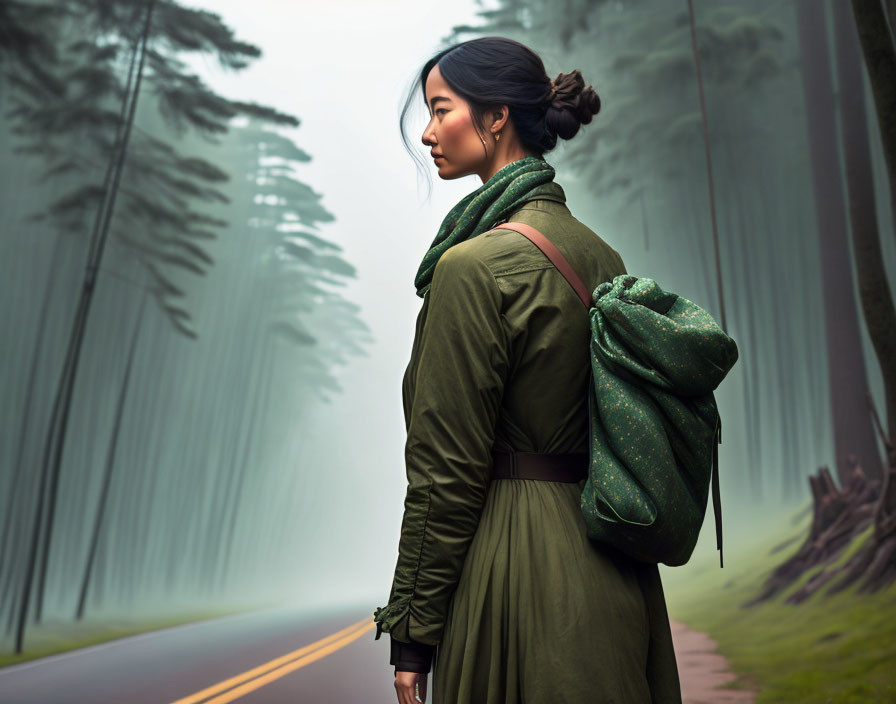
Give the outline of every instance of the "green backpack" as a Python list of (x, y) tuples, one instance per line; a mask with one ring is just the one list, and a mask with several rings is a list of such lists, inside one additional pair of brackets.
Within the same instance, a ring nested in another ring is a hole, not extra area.
[(591, 294), (558, 249), (535, 228), (520, 222), (507, 222), (496, 227), (516, 231), (531, 240), (561, 272), (586, 306), (591, 322), (591, 379), (588, 402), (590, 437), (589, 474), (579, 502), (590, 539), (610, 544), (636, 560), (673, 566), (686, 564), (693, 552), (704, 519), (711, 484), (719, 555), (722, 567), (721, 511), (718, 478), (718, 445), (721, 441), (721, 421), (713, 393), (739, 357), (736, 345), (707, 312), (689, 300), (661, 289), (654, 280), (625, 274), (600, 284)]

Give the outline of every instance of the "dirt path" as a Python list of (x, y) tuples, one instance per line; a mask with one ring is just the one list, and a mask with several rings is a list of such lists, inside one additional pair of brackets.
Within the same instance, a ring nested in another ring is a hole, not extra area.
[(732, 689), (721, 687), (738, 676), (730, 670), (726, 659), (716, 651), (716, 643), (705, 633), (693, 630), (683, 623), (670, 619), (671, 628), (681, 684), (682, 696), (684, 704), (752, 704), (755, 700), (756, 690)]

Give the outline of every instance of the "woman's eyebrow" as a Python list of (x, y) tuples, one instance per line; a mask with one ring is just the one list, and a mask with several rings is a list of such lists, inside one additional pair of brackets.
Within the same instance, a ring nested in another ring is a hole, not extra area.
[(449, 101), (451, 99), (450, 98), (443, 96), (434, 96), (434, 97), (430, 99), (430, 109), (433, 109), (436, 101), (443, 100)]

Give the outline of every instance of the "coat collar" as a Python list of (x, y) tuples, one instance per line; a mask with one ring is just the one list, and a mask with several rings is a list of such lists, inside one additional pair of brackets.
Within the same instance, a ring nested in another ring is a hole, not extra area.
[(561, 203), (566, 203), (566, 198), (565, 193), (562, 187), (556, 181), (551, 181), (538, 186), (531, 191), (526, 197), (522, 205), (534, 200), (548, 200)]
[(538, 187), (528, 194), (525, 199), (509, 216), (504, 222), (512, 220), (519, 211), (524, 209), (531, 204), (544, 203), (547, 208), (553, 210), (558, 208), (563, 209), (567, 208), (565, 194), (561, 186), (554, 182), (550, 182)]

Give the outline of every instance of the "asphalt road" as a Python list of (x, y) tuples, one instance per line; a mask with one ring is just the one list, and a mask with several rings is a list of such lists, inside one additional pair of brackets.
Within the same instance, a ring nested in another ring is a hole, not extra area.
[(234, 701), (245, 704), (390, 704), (396, 701), (393, 670), (389, 662), (389, 634), (374, 642), (375, 629), (371, 612), (316, 616), (296, 611), (272, 610), (244, 614), (145, 633), (0, 669), (0, 703), (7, 704), (219, 704)]
[[(0, 669), (0, 704), (224, 704), (235, 701), (241, 704), (395, 704), (394, 678), (389, 659), (389, 636), (385, 633), (378, 642), (374, 640), (375, 627), (370, 613), (338, 613), (316, 614), (280, 609), (248, 613), (141, 634)], [(735, 677), (709, 637), (673, 620), (672, 629), (685, 704), (745, 704), (754, 701), (755, 691), (726, 689), (724, 685)]]

